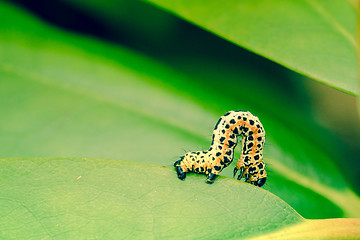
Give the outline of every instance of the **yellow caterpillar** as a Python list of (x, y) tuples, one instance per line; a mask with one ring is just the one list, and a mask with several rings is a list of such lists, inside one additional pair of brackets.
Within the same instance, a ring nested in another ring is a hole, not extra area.
[(184, 180), (186, 176), (186, 172), (202, 173), (207, 175), (206, 183), (213, 183), (217, 175), (232, 162), (234, 155), (234, 150), (237, 144), (237, 138), (242, 135), (242, 150), (241, 155), (234, 169), (234, 178), (239, 169), (239, 174), (237, 178), (239, 181), (244, 175), (245, 181), (260, 187), (263, 186), (266, 181), (265, 163), (263, 161), (263, 148), (265, 141), (265, 131), (258, 117), (247, 111), (229, 111), (219, 119), (213, 131), (212, 142), (209, 150), (205, 151), (188, 152), (177, 161), (174, 164), (179, 179)]

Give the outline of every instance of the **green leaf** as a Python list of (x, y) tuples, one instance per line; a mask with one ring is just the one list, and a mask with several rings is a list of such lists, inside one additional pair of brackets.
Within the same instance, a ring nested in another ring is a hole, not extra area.
[(184, 0), (169, 1), (159, 0), (149, 0), (153, 3), (232, 42), (307, 76), (343, 91), (356, 95), (359, 93), (356, 34), (357, 8), (348, 1), (339, 0), (329, 1), (314, 0), (296, 1), (284, 1), (269, 0), (255, 1), (249, 0), (218, 2), (220, 1)]
[(1, 214), (0, 233), (1, 239), (111, 239), (198, 239), (202, 238), (211, 239), (238, 239), (267, 233), (303, 221), (302, 217), (283, 201), (266, 190), (222, 176), (212, 185), (205, 184), (203, 175), (189, 175), (184, 183), (178, 179), (173, 169), (153, 165), (123, 161), (64, 158), (36, 159), (0, 159), (0, 210)]
[(103, 160), (72, 158), (31, 158), (29, 159), (0, 159), (0, 210), (1, 214), (0, 235), (2, 239), (88, 239), (92, 238), (111, 239), (127, 238), (136, 239), (178, 239), (182, 238), (193, 239), (205, 238), (210, 239), (240, 239), (252, 237), (263, 239), (268, 236), (274, 239), (294, 239), (308, 238), (327, 239), (334, 236), (338, 239), (356, 238), (360, 236), (360, 219), (305, 220), (287, 204), (271, 193), (255, 186), (220, 176), (214, 184), (209, 185), (204, 182), (205, 176), (188, 174), (186, 181), (178, 180), (175, 171), (167, 167), (117, 160)]
[(283, 228), (277, 231), (271, 233), (250, 238), (252, 240), (270, 239), (275, 240), (290, 240), (313, 239), (323, 240), (334, 239), (339, 240), (358, 239), (360, 235), (360, 219), (355, 218), (353, 219), (331, 219), (311, 220), (307, 220), (301, 223), (291, 226)]
[[(359, 209), (360, 201), (333, 161), (344, 158), (344, 148), (337, 148), (338, 142), (334, 142), (313, 122), (309, 113), (289, 96), (270, 84), (260, 80), (269, 78), (250, 71), (227, 72), (226, 67), (219, 64), (214, 68), (208, 68), (208, 77), (192, 76), (172, 70), (167, 66), (123, 48), (56, 30), (16, 8), (0, 2), (0, 14), (6, 21), (0, 21), (0, 107), (2, 115), (0, 119), (0, 156), (5, 157), (50, 157), (57, 156), (125, 159), (170, 166), (187, 150), (206, 149), (211, 141), (211, 132), (219, 116), (232, 109), (247, 109), (258, 115), (265, 127), (268, 138), (264, 153), (269, 172), (269, 179), (264, 187), (283, 199), (305, 217), (312, 218), (360, 216)], [(230, 165), (222, 174), (229, 177), (234, 166)], [(233, 86), (234, 82), (238, 83), (241, 91)], [(223, 74), (213, 74), (216, 68)]]

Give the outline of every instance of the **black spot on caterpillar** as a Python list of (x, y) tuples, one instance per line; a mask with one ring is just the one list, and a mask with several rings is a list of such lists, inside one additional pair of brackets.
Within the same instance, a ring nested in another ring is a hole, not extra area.
[(174, 163), (179, 179), (184, 180), (186, 176), (186, 172), (192, 172), (206, 174), (207, 176), (206, 183), (212, 183), (217, 175), (233, 161), (233, 154), (236, 146), (238, 135), (243, 137), (241, 145), (242, 152), (234, 170), (234, 178), (239, 170), (238, 181), (245, 176), (245, 181), (260, 187), (265, 184), (267, 175), (265, 169), (265, 164), (263, 160), (263, 148), (265, 141), (265, 131), (258, 117), (249, 112), (243, 111), (229, 111), (220, 118), (217, 123), (213, 132), (211, 145), (208, 151), (200, 151), (187, 153)]

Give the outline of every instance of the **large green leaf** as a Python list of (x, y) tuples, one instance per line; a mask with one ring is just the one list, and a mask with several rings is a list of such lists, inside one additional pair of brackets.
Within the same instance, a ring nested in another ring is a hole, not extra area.
[[(241, 239), (249, 237), (277, 233), (301, 227), (302, 234), (310, 232), (310, 237), (319, 236), (312, 233), (315, 222), (304, 219), (288, 205), (280, 199), (267, 191), (249, 184), (224, 177), (219, 178), (213, 185), (206, 184), (200, 175), (189, 175), (184, 182), (178, 180), (174, 170), (160, 166), (123, 161), (64, 158), (34, 158), (30, 159), (0, 159), (0, 210), (1, 214), (0, 233), (1, 239), (148, 239), (201, 239)], [(325, 224), (323, 219), (317, 226), (328, 231), (337, 232), (337, 239), (360, 236), (359, 229), (360, 221), (349, 220), (346, 225), (339, 225), (343, 220), (332, 221), (331, 224)]]
[(266, 0), (258, 1), (246, 0), (225, 2), (202, 0), (177, 0), (173, 1), (155, 0), (150, 1), (189, 21), (198, 25), (230, 41), (281, 64), (293, 70), (311, 77), (326, 84), (352, 94), (359, 94), (357, 54), (356, 34), (357, 7), (348, 1), (339, 0), (327, 1), (319, 0), (289, 1)]
[(204, 238), (211, 239), (235, 239), (262, 234), (296, 223), (303, 221), (302, 217), (283, 201), (269, 192), (256, 187), (227, 178), (221, 178), (213, 185), (207, 185), (199, 175), (190, 175), (185, 182), (178, 180), (174, 170), (158, 166), (117, 160), (57, 159), (0, 159), (0, 176), (1, 190), (0, 207), (2, 219), (0, 226), (0, 239), (90, 239), (94, 238), (103, 239), (177, 239), (181, 238), (194, 239)]
[[(263, 77), (251, 72), (234, 73), (206, 78), (206, 82), (199, 77), (186, 76), (133, 52), (89, 39), (55, 30), (21, 11), (1, 2), (0, 14), (6, 21), (0, 21), (0, 107), (1, 111), (0, 126), (0, 155), (4, 157), (47, 157), (60, 156), (123, 159), (169, 166), (186, 150), (206, 149), (210, 141), (212, 128), (220, 115), (231, 109), (247, 109), (258, 115), (264, 124), (268, 137), (265, 153), (269, 171), (269, 179), (265, 188), (281, 197), (305, 217), (312, 218), (359, 216), (359, 199), (332, 161), (340, 158), (343, 149), (338, 149), (334, 143), (326, 140), (327, 135), (318, 129), (308, 116), (308, 112), (270, 84), (257, 85), (257, 79)], [(235, 79), (241, 79), (241, 91), (231, 87)], [(224, 176), (231, 176), (233, 165), (223, 171)], [(252, 94), (255, 85), (258, 94)]]

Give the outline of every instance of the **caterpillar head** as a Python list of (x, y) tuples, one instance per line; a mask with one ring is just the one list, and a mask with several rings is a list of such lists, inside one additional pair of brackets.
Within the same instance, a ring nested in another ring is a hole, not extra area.
[(267, 174), (265, 168), (265, 163), (262, 161), (248, 168), (249, 179), (248, 181), (255, 185), (260, 187), (264, 185), (266, 181)]

